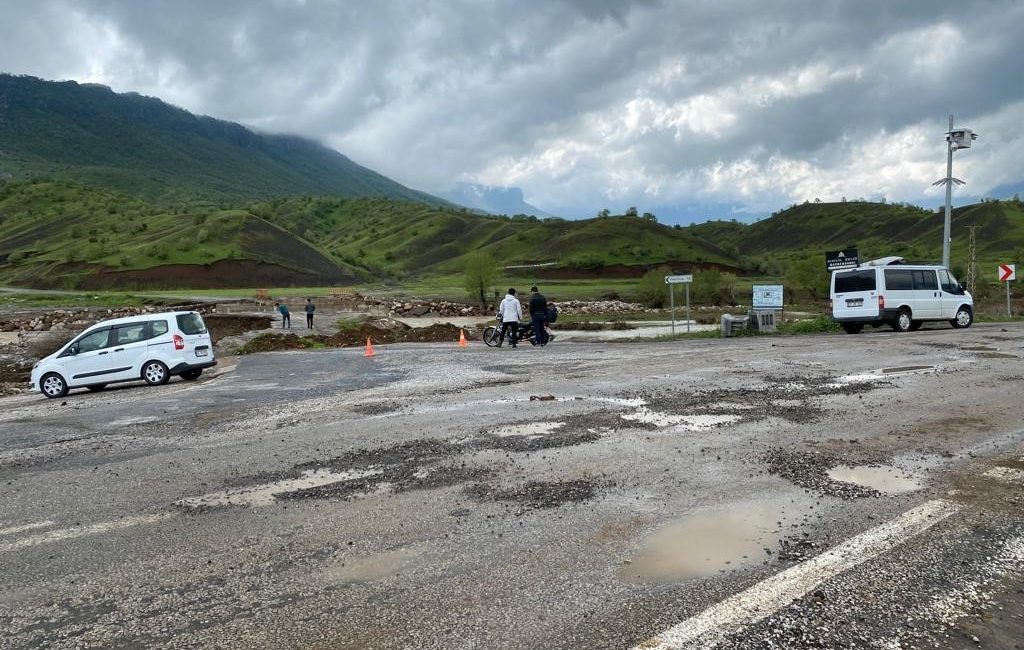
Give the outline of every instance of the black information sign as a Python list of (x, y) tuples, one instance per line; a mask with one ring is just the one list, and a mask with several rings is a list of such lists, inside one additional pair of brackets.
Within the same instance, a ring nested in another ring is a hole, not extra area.
[(854, 248), (837, 251), (826, 252), (826, 270), (831, 271), (842, 269), (856, 268), (859, 264), (858, 250)]

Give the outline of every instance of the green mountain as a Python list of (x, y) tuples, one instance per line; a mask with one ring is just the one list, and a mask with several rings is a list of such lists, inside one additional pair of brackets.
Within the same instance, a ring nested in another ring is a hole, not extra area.
[[(794, 206), (754, 224), (716, 221), (688, 226), (685, 230), (702, 239), (715, 242), (725, 251), (750, 266), (762, 266), (770, 258), (776, 261), (804, 256), (823, 256), (825, 251), (856, 247), (862, 261), (897, 254), (911, 261), (934, 262), (940, 260), (944, 213), (909, 205), (854, 201), (840, 203), (810, 203)], [(962, 267), (966, 264), (971, 226), (975, 226), (976, 254), (980, 262), (1019, 262), (1024, 256), (1024, 205), (1018, 200), (992, 200), (953, 209), (951, 220), (951, 265)]]
[(403, 186), (314, 141), (292, 136), (258, 134), (238, 124), (196, 115), (153, 98), (131, 93), (117, 94), (105, 86), (41, 80), (33, 77), (0, 74), (0, 178), (22, 179), (40, 177), (68, 180), (116, 191), (165, 206), (204, 200), (225, 204), (278, 196), (323, 195), (351, 197), (373, 196), (443, 205), (443, 200)]
[(83, 288), (325, 286), (461, 273), (468, 252), (489, 250), (502, 265), (548, 265), (529, 273), (542, 276), (640, 275), (645, 268), (668, 261), (684, 267), (713, 265), (735, 272), (743, 272), (732, 257), (690, 233), (634, 217), (607, 217), (580, 221), (482, 216), (458, 209), (378, 198), (335, 199), (309, 198), (276, 199), (227, 209), (168, 210), (118, 193), (60, 181), (0, 182), (0, 282), (35, 287)]

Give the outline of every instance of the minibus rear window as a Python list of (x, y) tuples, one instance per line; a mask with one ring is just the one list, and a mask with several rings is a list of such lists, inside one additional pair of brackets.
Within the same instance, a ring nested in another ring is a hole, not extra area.
[(838, 294), (843, 293), (866, 291), (872, 291), (876, 290), (875, 269), (867, 269), (836, 273), (834, 285), (834, 292)]
[(178, 326), (182, 333), (188, 335), (202, 334), (207, 332), (204, 322), (199, 314), (194, 312), (185, 314), (178, 314), (176, 318)]

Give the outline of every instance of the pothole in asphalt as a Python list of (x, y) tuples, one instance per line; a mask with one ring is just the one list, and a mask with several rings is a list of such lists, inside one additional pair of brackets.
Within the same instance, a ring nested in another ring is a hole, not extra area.
[[(458, 458), (477, 451), (496, 450), (526, 452), (589, 443), (599, 439), (610, 430), (596, 427), (580, 428), (583, 422), (568, 418), (563, 422), (527, 423), (513, 425), (502, 435), (487, 433), (456, 440), (420, 439), (385, 448), (357, 450), (334, 458), (303, 463), (282, 474), (266, 474), (233, 480), (226, 490), (179, 500), (174, 505), (191, 510), (238, 506), (247, 507), (267, 506), (279, 501), (324, 498), (352, 499), (419, 490), (447, 487), (491, 478), (496, 470), (488, 466), (470, 465)], [(526, 493), (532, 499), (535, 492), (559, 494), (557, 487), (547, 491), (532, 486)], [(571, 486), (565, 498), (571, 498)]]
[(398, 402), (368, 402), (354, 405), (351, 410), (357, 414), (366, 415), (379, 415), (397, 412), (402, 408)]
[(740, 421), (742, 417), (738, 415), (675, 415), (653, 411), (645, 407), (641, 407), (637, 411), (620, 415), (623, 420), (653, 425), (659, 428), (675, 426), (694, 431), (708, 429)]
[(881, 370), (881, 374), (897, 374), (919, 372), (934, 370), (936, 366), (924, 365), (911, 365), (907, 366), (903, 366), (883, 368)]
[(594, 498), (602, 484), (590, 479), (578, 479), (555, 482), (532, 481), (516, 487), (498, 487), (482, 484), (477, 484), (466, 488), (466, 494), (479, 501), (500, 501), (517, 503), (521, 507), (515, 514), (523, 514), (530, 510), (553, 508), (563, 504), (587, 501)]
[(923, 486), (919, 477), (894, 466), (888, 465), (875, 466), (869, 465), (850, 466), (841, 465), (828, 470), (827, 476), (836, 481), (853, 484), (873, 489), (884, 494), (898, 494), (919, 490)]
[(800, 452), (781, 448), (772, 448), (765, 453), (764, 460), (770, 472), (788, 480), (796, 485), (831, 496), (847, 499), (875, 496), (879, 496), (880, 492), (872, 487), (835, 480), (827, 474), (829, 470), (842, 463), (839, 459), (825, 454)]
[(354, 583), (361, 583), (377, 581), (393, 575), (398, 575), (414, 566), (421, 553), (408, 549), (398, 549), (390, 551), (364, 556), (346, 558), (327, 567), (323, 572), (323, 577), (331, 582)]
[(323, 468), (312, 470), (305, 470), (298, 478), (286, 479), (270, 483), (226, 490), (196, 497), (185, 498), (174, 503), (178, 506), (193, 509), (223, 506), (241, 506), (254, 507), (271, 505), (278, 498), (292, 492), (339, 483), (346, 483), (372, 476), (381, 474), (381, 470), (371, 470), (334, 472)]
[(516, 436), (532, 437), (541, 436), (552, 433), (557, 429), (564, 427), (565, 422), (533, 422), (502, 426), (495, 429), (490, 433), (501, 438)]
[(778, 540), (784, 511), (780, 503), (751, 501), (699, 512), (655, 531), (647, 540), (643, 549), (617, 571), (619, 578), (630, 583), (666, 584), (706, 576), (764, 561), (770, 553), (767, 549)]

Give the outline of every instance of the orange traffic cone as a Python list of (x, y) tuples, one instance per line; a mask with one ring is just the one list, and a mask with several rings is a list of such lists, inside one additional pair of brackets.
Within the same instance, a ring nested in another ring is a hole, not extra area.
[(376, 356), (372, 344), (371, 339), (368, 337), (367, 339), (365, 352), (364, 355), (366, 357), (371, 357)]
[(458, 344), (461, 347), (468, 347), (468, 342), (467, 342), (464, 330), (460, 329), (460, 338)]

